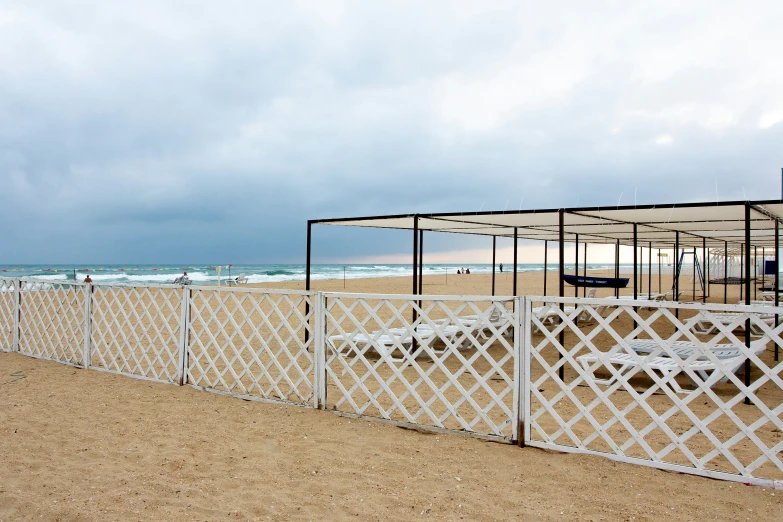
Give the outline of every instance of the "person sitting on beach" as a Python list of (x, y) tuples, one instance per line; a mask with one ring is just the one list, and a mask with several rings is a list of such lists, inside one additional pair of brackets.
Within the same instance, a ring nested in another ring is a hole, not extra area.
[(459, 276), (461, 273), (460, 268), (459, 270), (458, 268), (456, 272)]
[(185, 271), (182, 276), (180, 276), (175, 279), (173, 284), (181, 284), (185, 285), (190, 283), (187, 272)]
[(470, 273), (469, 267), (467, 270), (466, 268), (465, 274), (469, 275)]
[(85, 277), (84, 282), (89, 284), (93, 282), (89, 274)]

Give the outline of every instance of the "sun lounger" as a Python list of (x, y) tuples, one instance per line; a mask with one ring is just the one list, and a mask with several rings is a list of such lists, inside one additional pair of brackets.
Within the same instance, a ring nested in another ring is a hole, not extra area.
[[(692, 331), (701, 334), (710, 334), (718, 332), (719, 328), (715, 323), (719, 323), (724, 326), (730, 326), (734, 325), (734, 328), (744, 328), (746, 320), (737, 321), (738, 318), (745, 315), (751, 315), (751, 313), (744, 314), (737, 312), (726, 312), (724, 313), (715, 313), (711, 314), (713, 319), (709, 319), (705, 318), (697, 322), (691, 327)], [(752, 313), (752, 315), (756, 316), (767, 325), (774, 328), (775, 324), (775, 315), (763, 313)], [(751, 322), (750, 327), (751, 335), (755, 337), (760, 337), (764, 335), (763, 331), (758, 325)]]
[[(727, 382), (729, 373), (734, 373), (742, 367), (746, 358), (741, 348), (731, 344), (719, 344), (712, 346), (684, 341), (675, 341), (670, 344), (671, 352), (681, 360), (667, 356), (658, 341), (638, 339), (627, 342), (632, 352), (616, 344), (610, 352), (600, 355), (593, 353), (577, 357), (577, 361), (581, 365), (589, 379), (600, 385), (613, 385), (618, 379), (613, 375), (607, 379), (596, 378), (594, 372), (607, 364), (617, 367), (618, 374), (624, 377), (632, 372), (638, 372), (645, 364), (652, 370), (660, 372), (673, 391), (680, 394), (685, 394), (693, 392), (681, 388), (674, 377), (682, 371), (680, 363), (700, 376), (710, 388), (718, 382)], [(750, 348), (756, 356), (766, 350), (766, 341), (760, 340), (752, 342)], [(711, 352), (715, 360), (708, 357)]]
[[(503, 336), (510, 337), (513, 333), (513, 328), (509, 327), (511, 322), (499, 309), (495, 308), (489, 315), (475, 315), (459, 316), (457, 319), (460, 325), (467, 327), (471, 327), (479, 338), (486, 340), (494, 335), (492, 328), (500, 332)], [(437, 324), (447, 324), (451, 322), (451, 319), (440, 319), (433, 321)]]
[(439, 340), (447, 341), (458, 349), (463, 349), (468, 339), (464, 334), (465, 329), (455, 325), (447, 325), (439, 327), (437, 331), (428, 325), (420, 325), (415, 329), (419, 339), (415, 339), (408, 328), (391, 328), (385, 331), (378, 330), (370, 334), (356, 332), (343, 335), (336, 335), (328, 337), (328, 342), (335, 351), (341, 355), (347, 356), (356, 351), (363, 352), (372, 349), (396, 362), (403, 361), (403, 357), (393, 357), (393, 353), (402, 349), (409, 352), (413, 349), (414, 340), (431, 347), (433, 353), (437, 355), (444, 354), (448, 347), (436, 348), (430, 346)]

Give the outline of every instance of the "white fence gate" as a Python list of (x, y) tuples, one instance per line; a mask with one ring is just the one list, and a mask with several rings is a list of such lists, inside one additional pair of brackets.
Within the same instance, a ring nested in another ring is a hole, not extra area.
[[(525, 376), (526, 415), (524, 440), (527, 445), (560, 451), (598, 454), (627, 462), (724, 479), (765, 484), (783, 480), (783, 465), (780, 455), (783, 444), (783, 398), (782, 363), (778, 362), (783, 325), (776, 326), (776, 314), (783, 316), (783, 308), (667, 303), (651, 303), (647, 301), (612, 301), (616, 306), (607, 306), (607, 299), (526, 298), (526, 315), (530, 318), (524, 345), (527, 372)], [(748, 347), (744, 333), (737, 334), (738, 329), (748, 330)]]
[(203, 288), (192, 288), (189, 300), (186, 361), (187, 383), (207, 390), (231, 394), (246, 398), (317, 406), (315, 387), (314, 324), (312, 295), (308, 292), (243, 289), (219, 290)]
[(328, 409), (343, 415), (371, 417), (399, 425), (463, 433), (561, 451), (594, 454), (633, 463), (723, 479), (783, 487), (783, 364), (780, 360), (783, 308), (538, 297), (471, 297), (351, 294), (163, 285), (132, 286), (0, 278), (0, 349), (138, 378), (183, 385), (249, 399)]
[(34, 357), (80, 366), (85, 366), (85, 349), (89, 319), (87, 285), (65, 282), (25, 281), (20, 282), (18, 303), (19, 309), (17, 346), (20, 353)]
[(92, 287), (90, 306), (91, 320), (89, 354), (89, 365), (96, 369), (167, 383), (182, 383), (182, 332), (184, 323), (185, 291), (181, 287), (141, 286), (125, 286), (97, 284)]
[(515, 335), (519, 334), (517, 314), (518, 300), (507, 298), (426, 296), (374, 295), (327, 293), (323, 295), (326, 385), (323, 402), (328, 408), (345, 413), (379, 418), (404, 423), (483, 434), (506, 440), (516, 439), (518, 412), (518, 361)]

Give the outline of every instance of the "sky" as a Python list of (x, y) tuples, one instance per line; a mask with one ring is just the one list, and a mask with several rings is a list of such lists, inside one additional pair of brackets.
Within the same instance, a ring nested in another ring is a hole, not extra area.
[[(783, 31), (783, 1), (601, 2), (409, 1), (170, 2), (0, 1), (0, 218), (4, 230), (0, 263), (303, 263), (307, 219), (369, 215), (773, 198), (780, 196), (783, 161)], [(361, 231), (323, 226), (314, 228), (313, 261), (399, 260), (410, 251), (410, 232)], [(425, 245), (430, 259), (456, 260), (485, 256), (491, 239), (429, 234)], [(527, 244), (523, 260), (533, 261), (542, 249)]]

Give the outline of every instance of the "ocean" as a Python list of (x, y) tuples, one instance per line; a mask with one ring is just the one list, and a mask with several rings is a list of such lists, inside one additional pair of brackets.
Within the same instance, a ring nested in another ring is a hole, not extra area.
[[(217, 265), (183, 264), (133, 265), (105, 265), (28, 265), (0, 266), (0, 277), (30, 277), (39, 279), (81, 281), (89, 274), (95, 283), (156, 284), (171, 283), (186, 270), (194, 285), (214, 285), (218, 283)], [(412, 264), (312, 264), (311, 269), (312, 280), (369, 278), (411, 276)], [(305, 264), (240, 264), (236, 265), (221, 265), (220, 281), (244, 274), (250, 283), (263, 283), (305, 280)], [(445, 274), (455, 274), (459, 268), (469, 268), (472, 273), (491, 273), (492, 264), (461, 265), (451, 264), (424, 264), (424, 275)], [(530, 272), (543, 271), (544, 264), (519, 264), (519, 272)], [(588, 269), (607, 270), (611, 268), (609, 264), (588, 264)], [(513, 265), (503, 265), (504, 272), (509, 272)], [(549, 264), (549, 270), (557, 269), (555, 264)], [(566, 266), (566, 270), (573, 270), (573, 264)]]

